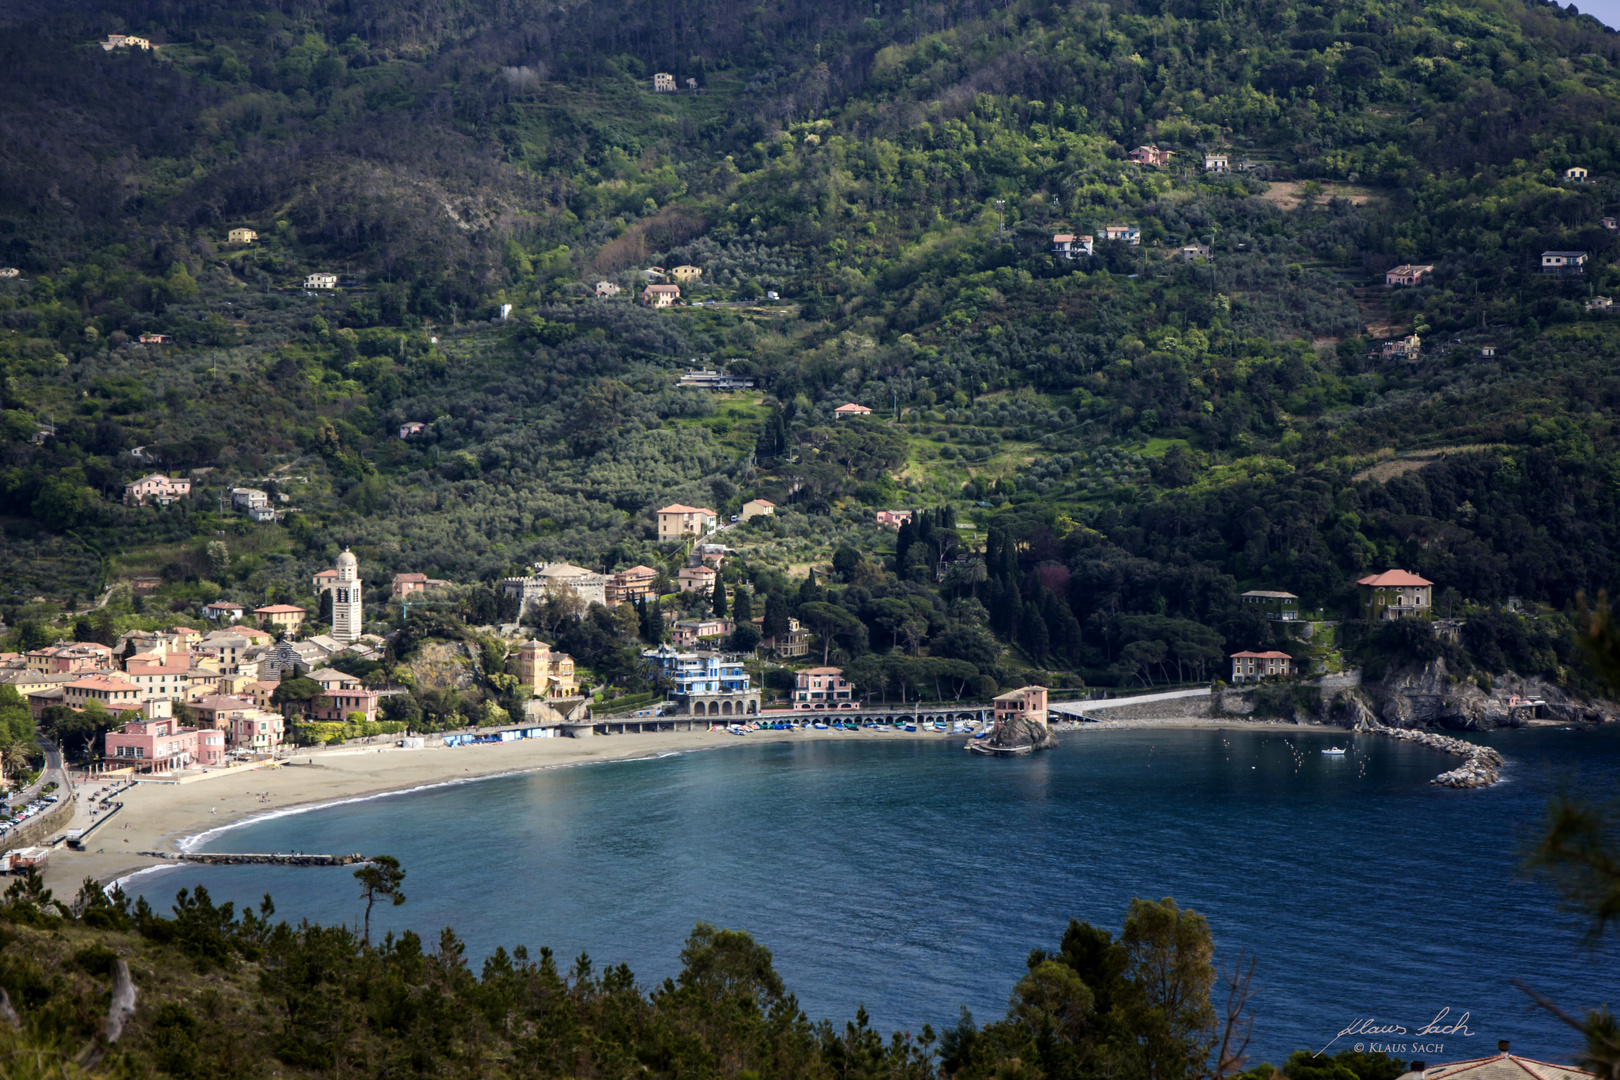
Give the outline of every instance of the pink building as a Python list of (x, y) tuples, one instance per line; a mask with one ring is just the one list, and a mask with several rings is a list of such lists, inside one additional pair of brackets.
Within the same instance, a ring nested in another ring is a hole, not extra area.
[(163, 474), (150, 474), (125, 486), (125, 502), (132, 505), (144, 505), (149, 499), (165, 507), (176, 498), (189, 497), (192, 483), (188, 480), (171, 478)]
[(191, 765), (218, 765), (224, 763), (225, 733), (213, 728), (197, 729), (180, 727), (173, 718), (143, 719), (127, 722), (121, 732), (109, 732), (105, 737), (105, 757), (114, 762), (155, 771), (181, 768)]
[(860, 703), (853, 698), (853, 686), (843, 675), (842, 669), (835, 667), (814, 667), (796, 673), (793, 695), (793, 708), (802, 709), (858, 708)]
[(230, 719), (223, 735), (228, 735), (230, 746), (236, 750), (247, 750), (259, 753), (274, 753), (282, 743), (284, 731), (284, 720), (279, 714), (267, 712), (250, 712)]
[(876, 511), (874, 520), (879, 527), (888, 528), (898, 531), (901, 526), (911, 521), (913, 516), (912, 511), (908, 510), (893, 511), (887, 510)]
[(1042, 686), (1030, 685), (993, 697), (994, 718), (998, 724), (1011, 720), (1029, 720), (1045, 725), (1048, 720), (1048, 689)]

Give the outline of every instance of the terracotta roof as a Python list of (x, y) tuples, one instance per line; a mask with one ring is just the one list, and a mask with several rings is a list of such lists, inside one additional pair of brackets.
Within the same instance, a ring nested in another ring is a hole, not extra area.
[(753, 505), (774, 507), (776, 504), (768, 500), (760, 498), (752, 500), (744, 505)]
[(994, 701), (999, 701), (1020, 700), (1030, 691), (1045, 691), (1047, 688), (1037, 685), (1028, 685), (1030, 686), (1021, 687), (998, 695), (993, 698)]
[(189, 662), (175, 664), (143, 664), (133, 663), (129, 664), (126, 670), (128, 675), (153, 675), (175, 673), (184, 673), (190, 670)]
[(803, 675), (828, 675), (841, 676), (843, 672), (841, 668), (828, 666), (806, 669), (797, 673)]
[(102, 689), (138, 691), (139, 687), (121, 676), (95, 675), (67, 683), (65, 687), (84, 689)]
[(655, 512), (658, 514), (675, 513), (689, 514), (692, 513), (715, 516), (715, 511), (705, 508), (698, 508), (682, 505), (684, 504), (672, 504)]
[(835, 413), (852, 412), (871, 413), (870, 408), (854, 403), (847, 403), (835, 409)]
[(1422, 1075), (1425, 1080), (1449, 1080), (1454, 1077), (1460, 1080), (1593, 1080), (1595, 1074), (1571, 1067), (1538, 1061), (1503, 1052), (1497, 1055), (1451, 1063), (1427, 1069)]
[(394, 583), (417, 582), (425, 582), (428, 580), (425, 574), (419, 573), (403, 573), (401, 574), (396, 574), (393, 579)]
[(308, 614), (302, 607), (286, 604), (276, 604), (253, 609), (255, 614), (300, 613)]
[(1243, 651), (1231, 654), (1231, 658), (1280, 659), (1293, 659), (1288, 653), (1277, 651), (1255, 652), (1249, 651)]
[(1432, 586), (1434, 583), (1414, 574), (1401, 570), (1390, 570), (1381, 574), (1369, 576), (1358, 580), (1357, 585), (1377, 587), (1391, 587)]

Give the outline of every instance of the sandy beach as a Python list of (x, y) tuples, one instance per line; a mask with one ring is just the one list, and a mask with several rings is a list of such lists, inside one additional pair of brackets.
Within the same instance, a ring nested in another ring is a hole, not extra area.
[[(63, 846), (53, 852), (44, 879), (60, 898), (71, 899), (86, 877), (105, 883), (161, 862), (138, 852), (177, 852), (187, 838), (265, 814), (441, 784), (597, 762), (622, 761), (762, 742), (787, 741), (917, 738), (961, 742), (961, 734), (812, 731), (757, 731), (741, 738), (722, 731), (672, 732), (531, 740), (450, 748), (439, 746), (409, 750), (381, 743), (299, 751), (276, 765), (185, 783), (142, 782), (119, 795), (125, 808), (90, 836), (82, 853)], [(1083, 737), (1092, 732), (1146, 727), (1215, 729), (1232, 727), (1297, 726), (1278, 722), (1176, 717), (1156, 720), (1135, 719), (1056, 727), (1060, 739)], [(101, 784), (80, 785), (80, 809), (71, 828), (89, 826), (88, 801)]]

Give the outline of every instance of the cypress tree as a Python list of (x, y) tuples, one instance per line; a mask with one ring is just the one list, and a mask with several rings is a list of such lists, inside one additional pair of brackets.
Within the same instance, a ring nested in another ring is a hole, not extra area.
[(916, 530), (911, 520), (902, 523), (897, 534), (896, 545), (896, 572), (904, 573), (905, 558), (910, 546), (917, 539)]
[(717, 575), (711, 600), (713, 613), (718, 617), (724, 617), (727, 613), (727, 597), (726, 590), (723, 580)]
[(1050, 653), (1050, 638), (1048, 628), (1037, 606), (1032, 603), (1023, 607), (1019, 638), (1021, 645), (1036, 663), (1044, 663)]
[(739, 626), (750, 623), (753, 617), (752, 598), (749, 591), (739, 588), (733, 599), (735, 620)]

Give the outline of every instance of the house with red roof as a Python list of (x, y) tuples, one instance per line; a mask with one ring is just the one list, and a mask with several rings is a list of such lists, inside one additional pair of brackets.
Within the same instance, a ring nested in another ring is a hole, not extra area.
[(1231, 654), (1232, 667), (1232, 682), (1255, 681), (1268, 677), (1284, 677), (1294, 674), (1293, 659), (1289, 654), (1278, 651), (1254, 652), (1250, 650)]
[(857, 416), (871, 415), (872, 409), (855, 403), (847, 403), (838, 407), (834, 411), (835, 418), (842, 419)]
[(717, 513), (711, 509), (690, 507), (682, 504), (672, 504), (655, 512), (658, 525), (658, 538), (660, 542), (677, 540), (686, 535), (702, 536), (714, 531), (717, 524)]
[(1383, 620), (1414, 616), (1427, 617), (1432, 614), (1432, 591), (1433, 583), (1415, 574), (1397, 569), (1358, 579), (1357, 584), (1360, 595), (1362, 618), (1370, 620)]

